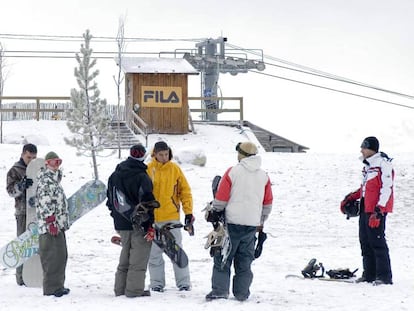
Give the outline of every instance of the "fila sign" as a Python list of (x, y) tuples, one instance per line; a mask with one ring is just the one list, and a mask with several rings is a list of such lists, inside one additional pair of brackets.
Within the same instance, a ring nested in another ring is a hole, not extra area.
[(141, 86), (141, 106), (144, 107), (174, 108), (182, 108), (182, 87), (173, 87), (151, 86)]

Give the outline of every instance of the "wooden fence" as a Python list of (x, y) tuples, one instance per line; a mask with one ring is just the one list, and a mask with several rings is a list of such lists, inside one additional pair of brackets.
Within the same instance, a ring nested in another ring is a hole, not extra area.
[[(70, 101), (70, 97), (51, 97), (43, 96), (45, 97), (25, 96), (0, 96), (0, 113), (3, 121), (18, 120), (66, 120), (66, 111), (72, 109), (72, 104)], [(117, 105), (107, 105), (107, 113), (112, 120), (124, 120), (124, 106), (120, 106), (120, 114), (122, 117), (118, 119), (118, 109)]]
[[(73, 107), (69, 97), (9, 96), (0, 96), (0, 117), (2, 121), (21, 120), (66, 120), (66, 112)], [(217, 109), (195, 108), (189, 107), (190, 112), (189, 117), (192, 130), (194, 133), (192, 113), (202, 113), (196, 116), (194, 122), (199, 120), (204, 121), (204, 117), (207, 112), (220, 114), (233, 115), (232, 120), (240, 123), (244, 121), (243, 108), (243, 97), (188, 97), (189, 104), (194, 105), (195, 101), (199, 101), (202, 108), (202, 102), (206, 100), (214, 100), (223, 103), (228, 107), (230, 102), (233, 102), (234, 108), (221, 108)], [(137, 134), (142, 134), (146, 139), (149, 133), (148, 124), (132, 111), (125, 117), (125, 106), (121, 105), (119, 111), (117, 105), (107, 105), (107, 114), (111, 120), (118, 121), (126, 121), (131, 129)], [(227, 120), (220, 121), (229, 121), (228, 117)]]

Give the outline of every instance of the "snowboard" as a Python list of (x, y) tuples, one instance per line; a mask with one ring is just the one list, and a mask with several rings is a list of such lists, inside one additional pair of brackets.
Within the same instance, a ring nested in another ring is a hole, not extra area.
[[(26, 229), (29, 229), (29, 226), (34, 223), (37, 224), (36, 208), (34, 204), (36, 196), (36, 192), (38, 181), (37, 176), (40, 171), (45, 165), (45, 160), (42, 158), (38, 158), (31, 160), (26, 169), (26, 176), (33, 180), (33, 185), (26, 190)], [(32, 257), (27, 260), (23, 266), (23, 270), (22, 274), (24, 283), (28, 287), (42, 287), (43, 279), (43, 271), (41, 266), (40, 257), (38, 254), (34, 254)]]
[(171, 223), (167, 223), (160, 228), (156, 230), (156, 236), (152, 243), (154, 243), (163, 250), (164, 253), (180, 268), (185, 268), (188, 264), (188, 258), (185, 252), (176, 242), (175, 238), (170, 230), (177, 228), (181, 228), (184, 226), (181, 224)]
[(351, 279), (342, 279), (328, 278), (323, 276), (319, 277), (310, 278), (306, 278), (301, 275), (291, 274), (289, 274), (285, 276), (285, 279), (296, 278), (296, 279), (309, 280), (329, 281), (333, 282), (352, 283), (356, 283), (356, 279), (355, 278)]
[[(207, 222), (211, 222), (213, 226), (213, 231), (206, 236), (207, 240), (204, 246), (205, 250), (206, 249), (210, 248), (210, 256), (212, 257), (220, 255), (221, 257), (221, 267), (224, 267), (230, 254), (232, 247), (225, 220), (224, 211), (219, 218), (218, 222), (211, 218), (212, 214), (213, 206), (213, 201), (210, 201), (203, 210), (205, 211), (205, 218)], [(213, 196), (213, 200), (214, 199), (220, 183), (221, 179), (221, 175), (216, 175), (213, 179), (211, 187)]]
[[(16, 238), (5, 245), (0, 250), (0, 263), (6, 268), (17, 268), (38, 252), (39, 244), (39, 240), (38, 223), (31, 223), (26, 231)], [(92, 180), (85, 184), (70, 197), (68, 199), (69, 225), (71, 225), (84, 215), (102, 203), (106, 198), (106, 187), (104, 183), (98, 180)]]
[[(165, 254), (180, 268), (185, 268), (188, 264), (188, 257), (183, 249), (175, 242), (175, 238), (169, 230), (176, 228), (181, 228), (184, 226), (181, 224), (167, 223), (161, 228), (156, 230), (156, 236), (152, 242), (162, 249)], [(118, 236), (114, 236), (110, 239), (113, 244), (122, 246), (122, 239)]]
[(357, 268), (352, 272), (349, 268), (343, 269), (345, 268), (333, 269), (326, 271), (326, 273), (330, 278), (325, 277), (325, 273), (325, 268), (322, 263), (317, 262), (316, 258), (312, 258), (304, 268), (301, 272), (301, 275), (293, 274), (289, 274), (285, 276), (286, 279), (291, 278), (297, 278), (305, 280), (316, 280), (337, 282), (352, 283), (356, 283), (356, 277), (355, 273), (359, 270)]

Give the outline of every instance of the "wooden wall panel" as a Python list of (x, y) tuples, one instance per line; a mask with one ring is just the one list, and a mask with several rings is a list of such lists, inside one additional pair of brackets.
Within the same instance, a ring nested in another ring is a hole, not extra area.
[[(139, 115), (149, 126), (152, 133), (185, 134), (188, 133), (188, 78), (186, 74), (133, 74), (133, 91), (133, 104), (138, 103), (140, 106)], [(181, 108), (169, 108), (165, 107), (161, 108), (157, 107), (143, 107), (141, 101), (141, 86), (181, 87), (182, 93), (182, 104)]]

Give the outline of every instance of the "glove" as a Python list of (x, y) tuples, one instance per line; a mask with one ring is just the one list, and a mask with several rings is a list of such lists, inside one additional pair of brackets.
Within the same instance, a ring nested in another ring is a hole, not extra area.
[(259, 258), (261, 255), (263, 248), (263, 244), (267, 238), (267, 234), (264, 232), (263, 231), (263, 226), (261, 231), (258, 231), (258, 236), (256, 245), (254, 255), (255, 259)]
[(380, 206), (376, 206), (375, 209), (374, 213), (371, 214), (368, 221), (368, 224), (370, 228), (378, 228), (380, 225), (383, 214), (384, 215), (383, 210), (384, 212), (384, 208)]
[(370, 228), (378, 228), (380, 226), (381, 218), (379, 214), (374, 212), (374, 213), (371, 214), (369, 218), (368, 224)]
[(155, 229), (153, 227), (149, 227), (151, 228), (148, 228), (147, 232), (144, 237), (145, 238), (147, 242), (152, 242), (154, 240), (155, 236)]
[(118, 245), (122, 245), (121, 237), (119, 236), (114, 236), (111, 238), (111, 242), (114, 244)]
[(187, 214), (186, 216), (185, 214), (185, 219), (184, 230), (188, 231), (189, 235), (192, 236), (194, 235), (194, 228), (193, 224), (195, 220), (195, 216), (194, 218), (193, 214)]
[(341, 202), (340, 205), (340, 211), (344, 214), (346, 214), (345, 207), (345, 206), (348, 202), (348, 198), (350, 197), (351, 193), (350, 193), (348, 194), (347, 194)]
[(224, 215), (224, 211), (219, 212), (214, 210), (210, 210), (207, 217), (207, 222), (210, 222), (215, 223), (221, 221)]
[(145, 208), (150, 209), (158, 208), (160, 207), (160, 203), (156, 200), (151, 200), (153, 201), (141, 202), (141, 203)]
[(31, 178), (27, 178), (27, 176), (24, 176), (22, 180), (18, 183), (17, 182), (18, 190), (22, 192), (26, 189), (33, 185), (33, 180)]
[(36, 201), (35, 197), (30, 197), (30, 200), (29, 198), (28, 203), (31, 208), (35, 208), (36, 207), (35, 204), (36, 206)]
[(53, 236), (57, 236), (59, 231), (58, 227), (57, 227), (55, 222), (56, 220), (55, 215), (51, 215), (46, 218), (46, 223), (48, 232)]

